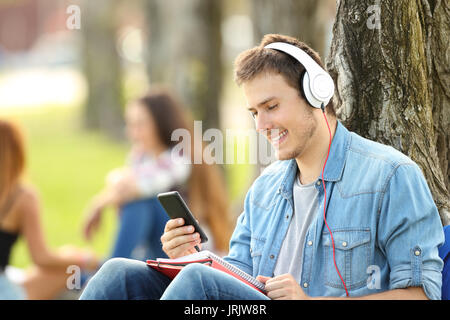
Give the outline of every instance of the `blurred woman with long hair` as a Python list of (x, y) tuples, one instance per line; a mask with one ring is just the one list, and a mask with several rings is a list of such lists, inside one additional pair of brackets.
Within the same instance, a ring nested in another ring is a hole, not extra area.
[(89, 209), (84, 231), (86, 238), (90, 238), (94, 230), (98, 227), (103, 210), (108, 206), (114, 206), (118, 208), (120, 218), (119, 229), (112, 252), (111, 257), (122, 257), (143, 260), (167, 256), (162, 250), (160, 238), (163, 233), (168, 217), (156, 197), (157, 193), (176, 190), (185, 198), (193, 213), (209, 235), (212, 242), (208, 248), (220, 252), (227, 252), (231, 228), (227, 194), (222, 174), (217, 165), (209, 165), (204, 163), (194, 164), (192, 154), (179, 154), (173, 150), (178, 141), (172, 141), (172, 133), (177, 129), (185, 129), (193, 135), (192, 118), (172, 94), (163, 88), (156, 88), (128, 104), (125, 113), (127, 135), (132, 145), (126, 167), (114, 170), (108, 175), (106, 186), (94, 199)]
[[(23, 137), (19, 127), (8, 121), (0, 120), (0, 299), (49, 299), (54, 298), (65, 288), (67, 276), (66, 271), (68, 266), (75, 265), (82, 267), (86, 270), (93, 270), (98, 266), (98, 261), (91, 252), (71, 247), (61, 248), (59, 252), (51, 251), (46, 243), (40, 217), (42, 213), (38, 195), (34, 188), (24, 183), (23, 176), (26, 164), (26, 156)], [(5, 274), (5, 270), (9, 263), (11, 249), (19, 237), (24, 237), (34, 265), (25, 275), (24, 281), (20, 284), (12, 283)]]

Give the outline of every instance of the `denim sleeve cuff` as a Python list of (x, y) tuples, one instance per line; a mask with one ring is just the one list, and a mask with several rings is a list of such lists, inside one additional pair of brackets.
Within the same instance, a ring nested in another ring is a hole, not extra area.
[(431, 264), (424, 266), (422, 258), (423, 254), (421, 249), (419, 246), (415, 246), (410, 252), (410, 265), (404, 264), (392, 268), (390, 275), (390, 290), (411, 287), (422, 287), (427, 297), (432, 300), (440, 300), (441, 298), (442, 275), (440, 270), (433, 268)]
[(393, 268), (390, 274), (390, 284), (389, 289), (391, 290), (412, 287), (422, 287), (427, 297), (431, 300), (441, 300), (442, 273), (438, 270), (433, 268), (424, 268), (421, 257), (421, 251), (419, 247), (415, 247), (411, 253), (412, 258), (411, 261), (411, 265), (404, 264)]
[(390, 290), (407, 288), (408, 287), (422, 287), (427, 297), (431, 300), (441, 300), (441, 273), (437, 270), (424, 270), (420, 283), (415, 283), (411, 275), (411, 269), (404, 269), (402, 270), (396, 270), (391, 273), (391, 279), (389, 288)]

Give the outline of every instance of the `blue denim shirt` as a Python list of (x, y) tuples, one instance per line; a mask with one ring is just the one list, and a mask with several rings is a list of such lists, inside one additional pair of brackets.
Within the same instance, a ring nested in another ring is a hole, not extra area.
[[(393, 148), (363, 138), (349, 131), (338, 122), (324, 174), (327, 194), (326, 218), (334, 238), (336, 263), (345, 282), (350, 296), (361, 296), (399, 288), (421, 285), (429, 299), (440, 299), (443, 263), (438, 254), (438, 247), (444, 240), (441, 222), (430, 191), (419, 167), (409, 158)], [(297, 165), (295, 159), (275, 162), (266, 168), (249, 189), (245, 200), (243, 213), (239, 217), (230, 242), (230, 250), (226, 260), (252, 275), (273, 276), (274, 268), (293, 213), (293, 183), (297, 173)], [(330, 236), (323, 219), (323, 182), (320, 176), (315, 185), (319, 193), (319, 208), (306, 234), (300, 286), (308, 296), (345, 296), (344, 287), (335, 269)]]

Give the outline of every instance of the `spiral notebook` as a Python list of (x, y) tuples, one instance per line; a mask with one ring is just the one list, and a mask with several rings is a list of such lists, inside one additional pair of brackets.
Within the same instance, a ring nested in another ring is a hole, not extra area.
[(207, 250), (202, 251), (176, 259), (169, 259), (159, 258), (156, 260), (147, 260), (147, 265), (164, 274), (172, 279), (178, 274), (184, 266), (193, 263), (201, 263), (231, 275), (257, 290), (265, 294), (265, 285), (255, 278), (229, 263), (213, 253)]

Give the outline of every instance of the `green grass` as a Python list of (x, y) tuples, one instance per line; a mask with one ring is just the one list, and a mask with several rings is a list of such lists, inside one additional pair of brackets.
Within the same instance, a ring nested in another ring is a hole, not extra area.
[[(41, 220), (48, 245), (53, 248), (68, 244), (89, 248), (95, 251), (99, 257), (108, 257), (117, 226), (117, 220), (114, 210), (110, 209), (105, 212), (101, 227), (91, 243), (87, 243), (82, 236), (83, 214), (90, 200), (102, 188), (107, 173), (112, 169), (123, 165), (129, 147), (126, 143), (110, 140), (99, 132), (85, 131), (81, 125), (81, 108), (75, 107), (52, 106), (30, 110), (0, 111), (0, 117), (11, 118), (20, 124), (25, 133), (28, 159), (26, 178), (39, 192), (41, 203)], [(247, 164), (224, 165), (228, 189), (231, 199), (237, 206), (239, 211), (253, 175), (254, 166)], [(13, 249), (11, 260), (11, 265), (23, 268), (32, 264), (24, 240), (20, 239)]]
[[(110, 209), (105, 212), (102, 226), (91, 243), (85, 242), (82, 237), (82, 225), (84, 211), (92, 197), (102, 188), (106, 174), (113, 168), (123, 165), (128, 147), (124, 144), (109, 140), (99, 133), (86, 131), (81, 128), (80, 121), (80, 108), (72, 108), (50, 107), (48, 108), (18, 113), (8, 114), (7, 117), (17, 121), (24, 130), (27, 142), (28, 162), (26, 180), (35, 186), (41, 197), (41, 219), (47, 242), (52, 249), (67, 244), (91, 248), (101, 257), (107, 257), (111, 246), (117, 222), (114, 211)], [(27, 267), (31, 262), (25, 243), (22, 238), (14, 247), (11, 259), (11, 264), (18, 267)]]

